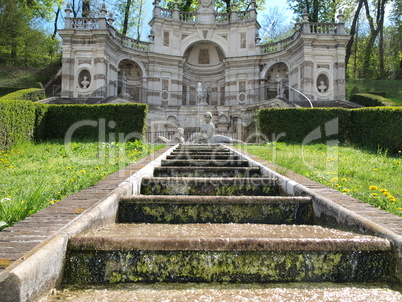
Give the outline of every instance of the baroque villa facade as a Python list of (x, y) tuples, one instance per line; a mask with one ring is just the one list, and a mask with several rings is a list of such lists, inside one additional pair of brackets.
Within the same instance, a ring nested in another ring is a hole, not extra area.
[(345, 100), (345, 45), (350, 38), (345, 32), (341, 12), (337, 17), (338, 23), (308, 23), (308, 14), (303, 15), (301, 23), (296, 23), (295, 33), (287, 39), (274, 43), (262, 45), (259, 39), (256, 4), (251, 0), (248, 11), (238, 11), (234, 0), (231, 13), (219, 14), (214, 11), (212, 0), (200, 0), (198, 9), (193, 13), (179, 11), (177, 2), (172, 10), (160, 8), (160, 0), (154, 0), (153, 19), (149, 22), (151, 29), (148, 42), (131, 39), (120, 34), (113, 28), (113, 18), (103, 6), (99, 18), (70, 18), (71, 8), (66, 8), (65, 29), (58, 31), (63, 40), (62, 98), (91, 99), (109, 100), (118, 98), (125, 101), (146, 103), (150, 106), (148, 125), (153, 130), (171, 130), (175, 127), (194, 128), (199, 126), (200, 112), (211, 111), (218, 130), (224, 132), (240, 132), (251, 124), (255, 117), (257, 108), (271, 106), (290, 106), (291, 102), (307, 98), (312, 102)]

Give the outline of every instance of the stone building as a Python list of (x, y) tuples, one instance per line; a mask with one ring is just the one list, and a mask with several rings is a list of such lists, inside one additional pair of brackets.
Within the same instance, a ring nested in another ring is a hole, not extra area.
[(345, 100), (345, 45), (349, 38), (345, 31), (341, 12), (336, 23), (309, 23), (307, 14), (302, 15), (302, 21), (295, 24), (295, 31), (293, 35), (279, 42), (262, 45), (259, 39), (256, 4), (251, 0), (248, 11), (238, 11), (235, 0), (232, 4), (231, 13), (215, 13), (212, 0), (200, 0), (198, 9), (192, 13), (179, 11), (177, 2), (172, 10), (160, 8), (160, 0), (155, 0), (152, 19), (149, 24), (151, 28), (148, 42), (131, 39), (118, 33), (113, 27), (113, 18), (103, 6), (99, 18), (70, 18), (71, 8), (66, 8), (65, 29), (58, 31), (63, 40), (62, 98), (77, 99), (98, 99), (100, 103), (115, 100), (146, 103), (150, 106), (148, 122), (149, 129), (154, 131), (171, 130), (178, 126), (190, 129), (199, 127), (200, 112), (211, 111), (218, 131), (225, 133), (240, 133), (252, 126), (258, 108), (270, 106), (293, 106), (294, 102), (308, 98), (309, 102)]

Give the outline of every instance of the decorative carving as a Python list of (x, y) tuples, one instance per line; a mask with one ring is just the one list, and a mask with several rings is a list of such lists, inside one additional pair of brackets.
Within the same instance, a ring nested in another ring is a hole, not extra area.
[(246, 33), (240, 33), (240, 48), (242, 49), (246, 48)]
[(170, 43), (169, 44), (170, 37), (170, 33), (168, 31), (164, 31), (163, 34), (163, 46), (169, 47)]
[(209, 53), (209, 49), (200, 49), (199, 54), (198, 60), (198, 64), (210, 64)]
[(91, 59), (79, 59), (78, 61), (78, 65), (87, 64), (91, 65), (92, 61)]
[(207, 39), (208, 31), (209, 30), (202, 30), (204, 39)]

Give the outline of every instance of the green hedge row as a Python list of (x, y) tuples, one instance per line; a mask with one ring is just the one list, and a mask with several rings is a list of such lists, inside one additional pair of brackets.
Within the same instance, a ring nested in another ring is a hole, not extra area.
[(18, 90), (14, 92), (8, 94), (0, 98), (0, 101), (9, 100), (18, 100), (37, 101), (46, 98), (45, 90), (42, 88), (29, 88), (31, 89), (26, 89)]
[(0, 102), (0, 150), (4, 150), (17, 143), (28, 140), (32, 140), (35, 136), (36, 132), (43, 120), (46, 110), (46, 106), (42, 104), (34, 103), (30, 101), (5, 100)]
[(375, 108), (364, 108), (356, 110), (352, 110), (351, 118), (353, 129), (353, 135), (352, 139), (355, 143), (371, 149), (376, 150), (379, 148), (386, 150), (392, 153), (395, 153), (402, 150), (402, 107), (377, 107)]
[(337, 136), (338, 140), (345, 141), (348, 139), (351, 126), (350, 124), (349, 111), (343, 109), (333, 108), (322, 108), (318, 109), (300, 108), (285, 108), (283, 109), (261, 109), (258, 116), (260, 130), (270, 141), (279, 139), (286, 142), (301, 143), (309, 141), (320, 142), (326, 142), (329, 136)]
[(145, 130), (145, 121), (147, 113), (147, 106), (144, 104), (104, 104), (102, 105), (49, 105), (46, 115), (45, 121), (40, 130), (39, 138), (44, 140), (66, 138), (64, 139), (84, 140), (121, 141), (140, 139)]
[(19, 142), (29, 140), (40, 140), (61, 139), (75, 141), (79, 140), (112, 141), (124, 142), (131, 140), (141, 139), (145, 131), (145, 121), (147, 113), (147, 106), (144, 104), (115, 104), (93, 105), (48, 105), (20, 100), (6, 100), (0, 102), (0, 150), (4, 150)]
[(368, 107), (383, 106), (396, 106), (396, 104), (392, 101), (391, 100), (379, 95), (367, 93), (359, 93), (352, 95), (350, 101), (357, 104)]
[(376, 107), (374, 108), (351, 109), (327, 108), (305, 108), (301, 109), (295, 108), (289, 108), (281, 109), (275, 108), (264, 109), (260, 110), (258, 116), (260, 131), (271, 141), (276, 140), (299, 144), (316, 143), (324, 143), (335, 139), (343, 143), (347, 142), (376, 150), (379, 148), (385, 149), (392, 153), (402, 150), (402, 107)]

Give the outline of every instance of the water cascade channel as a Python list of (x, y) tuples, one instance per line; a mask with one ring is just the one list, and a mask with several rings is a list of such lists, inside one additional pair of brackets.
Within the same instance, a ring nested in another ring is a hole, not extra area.
[(77, 297), (77, 301), (304, 301), (400, 301), (402, 295), (390, 285), (396, 282), (395, 256), (392, 245), (388, 239), (321, 225), (315, 214), (311, 196), (289, 196), (278, 183), (278, 179), (265, 173), (230, 149), (220, 145), (179, 145), (154, 169), (153, 176), (142, 178), (140, 194), (120, 199), (116, 222), (74, 237), (69, 240), (63, 278), (62, 287), (54, 301)]

